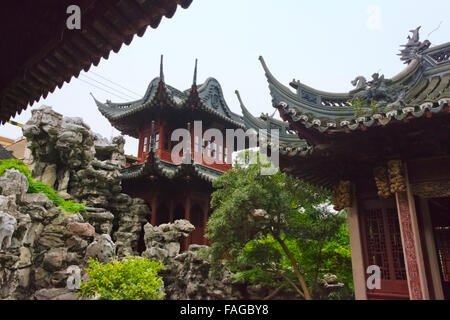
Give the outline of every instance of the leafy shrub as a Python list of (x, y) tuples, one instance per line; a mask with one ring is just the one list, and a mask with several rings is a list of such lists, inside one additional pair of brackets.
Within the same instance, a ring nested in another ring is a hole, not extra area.
[(65, 200), (50, 186), (42, 182), (38, 181), (33, 178), (29, 169), (21, 160), (15, 159), (0, 160), (0, 176), (4, 175), (4, 172), (10, 169), (15, 169), (24, 174), (27, 179), (29, 184), (28, 193), (42, 193), (46, 195), (55, 205), (70, 213), (75, 213), (80, 212), (85, 210), (85, 206), (80, 203), (76, 203), (72, 201)]
[(164, 298), (163, 285), (162, 278), (158, 276), (158, 272), (162, 268), (162, 264), (151, 260), (139, 257), (127, 257), (122, 261), (114, 260), (106, 264), (102, 264), (97, 260), (91, 258), (89, 262), (89, 266), (86, 270), (90, 280), (81, 284), (80, 296), (91, 297), (98, 295), (100, 300), (160, 300)]
[(29, 182), (32, 178), (31, 174), (28, 167), (21, 161), (17, 159), (6, 159), (4, 160), (0, 160), (0, 175), (1, 177), (4, 173), (4, 172), (10, 169), (15, 169), (22, 173), (26, 176), (26, 177)]
[(66, 211), (70, 213), (75, 213), (80, 212), (85, 210), (85, 206), (80, 203), (76, 203), (70, 200), (64, 200), (53, 188), (46, 184), (42, 182), (35, 180), (31, 180), (33, 181), (29, 181), (29, 186), (28, 193), (42, 193), (46, 195), (56, 206), (60, 207)]
[(364, 99), (357, 97), (356, 97), (350, 101), (350, 106), (353, 110), (355, 114), (355, 116), (361, 116), (363, 112), (363, 108), (366, 106), (366, 102)]

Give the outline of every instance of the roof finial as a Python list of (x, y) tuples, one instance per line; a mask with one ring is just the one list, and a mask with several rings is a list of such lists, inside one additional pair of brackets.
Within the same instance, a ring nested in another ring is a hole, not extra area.
[(410, 64), (413, 60), (422, 58), (422, 52), (429, 48), (432, 43), (428, 40), (424, 40), (422, 43), (419, 39), (419, 32), (421, 25), (415, 29), (409, 31), (413, 35), (407, 37), (408, 41), (406, 45), (402, 45), (403, 49), (401, 49), (399, 55), (402, 61), (406, 64)]
[(160, 81), (164, 82), (163, 64), (163, 55), (161, 55), (160, 66)]
[(195, 62), (195, 66), (193, 80), (193, 85), (196, 85), (197, 83), (197, 67), (198, 59), (196, 59)]

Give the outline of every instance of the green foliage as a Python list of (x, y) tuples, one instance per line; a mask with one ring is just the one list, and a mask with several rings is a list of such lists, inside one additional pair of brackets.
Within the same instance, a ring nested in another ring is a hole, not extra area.
[[(233, 272), (235, 281), (264, 284), (269, 287), (293, 287), (301, 296), (303, 291), (298, 270), (306, 281), (309, 290), (314, 298), (325, 298), (318, 285), (318, 280), (326, 273), (334, 273), (346, 286), (346, 291), (336, 298), (349, 298), (352, 294), (352, 278), (348, 234), (346, 223), (345, 212), (338, 213), (330, 209), (328, 203), (329, 195), (327, 191), (279, 172), (272, 175), (261, 175), (260, 171), (263, 166), (258, 156), (258, 162), (245, 168), (237, 166), (214, 181), (215, 191), (212, 196), (211, 204), (214, 212), (207, 224), (207, 236), (211, 241), (213, 269), (222, 267), (222, 261)], [(255, 209), (263, 209), (268, 214), (264, 217), (254, 214)]]
[(90, 280), (81, 284), (80, 296), (93, 297), (98, 295), (100, 300), (160, 300), (164, 298), (162, 278), (157, 275), (163, 265), (161, 263), (140, 257), (130, 257), (130, 256), (120, 261), (114, 260), (104, 265), (98, 261), (91, 258), (89, 262), (89, 266), (86, 270)]
[(338, 213), (334, 212), (328, 207), (324, 205), (306, 207), (302, 214), (296, 215), (290, 223), (295, 226), (291, 232), (290, 237), (295, 240), (295, 246), (291, 249), (296, 253), (306, 275), (307, 280), (310, 284), (314, 295), (318, 296), (322, 295), (317, 280), (321, 278), (325, 273), (331, 273), (336, 275), (340, 281), (344, 283), (347, 294), (346, 298), (351, 297), (351, 289), (353, 288), (349, 239), (345, 212), (343, 211)]
[(1, 177), (4, 173), (4, 172), (10, 169), (15, 169), (24, 174), (26, 177), (28, 181), (32, 180), (32, 177), (28, 167), (20, 160), (16, 159), (3, 159), (5, 160), (0, 160), (0, 175)]
[(379, 112), (379, 109), (375, 101), (372, 100), (370, 103), (370, 108), (373, 114), (375, 114)]
[(355, 114), (357, 117), (361, 116), (370, 109), (369, 113), (375, 114), (379, 112), (380, 112), (379, 108), (374, 100), (370, 100), (370, 102), (363, 98), (358, 97), (354, 97), (350, 102), (350, 106), (353, 110)]
[(64, 200), (53, 188), (46, 184), (42, 182), (35, 180), (29, 180), (29, 186), (28, 193), (42, 193), (46, 195), (55, 205), (70, 213), (74, 213), (81, 212), (85, 210), (84, 204), (74, 202), (70, 200)]
[[(270, 232), (269, 227), (273, 227), (275, 233), (281, 234), (282, 225), (281, 214), (294, 210), (291, 204), (288, 193), (278, 190), (284, 190), (285, 175), (279, 172), (272, 175), (260, 175), (261, 167), (269, 167), (269, 165), (262, 165), (258, 158), (258, 165), (250, 165), (246, 168), (237, 166), (212, 182), (216, 190), (212, 195), (211, 206), (215, 210), (208, 222), (207, 235), (212, 242), (211, 253), (214, 262), (225, 256), (236, 257), (243, 245), (250, 240), (260, 235), (264, 236)], [(254, 209), (265, 209), (269, 215), (269, 221), (263, 221), (253, 218)]]
[(363, 111), (363, 109), (366, 105), (366, 101), (363, 99), (358, 97), (354, 97), (350, 102), (350, 106), (358, 117), (362, 115)]
[(237, 264), (235, 269), (234, 280), (237, 282), (247, 282), (253, 284), (263, 284), (269, 287), (273, 287), (274, 283), (274, 279), (279, 271), (277, 265), (281, 263), (283, 256), (281, 251), (275, 240), (270, 236), (266, 236), (268, 237), (256, 240), (250, 240), (241, 250), (237, 258)]
[(69, 200), (65, 200), (50, 186), (42, 182), (38, 181), (33, 178), (29, 169), (21, 160), (15, 159), (0, 160), (0, 176), (4, 175), (4, 172), (10, 169), (15, 169), (24, 174), (27, 179), (29, 184), (28, 193), (42, 193), (46, 195), (54, 204), (69, 213), (74, 213), (81, 212), (85, 210), (84, 204), (74, 202)]

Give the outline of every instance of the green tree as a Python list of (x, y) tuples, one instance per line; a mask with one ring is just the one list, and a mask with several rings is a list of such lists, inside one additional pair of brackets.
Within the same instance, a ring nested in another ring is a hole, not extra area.
[(98, 261), (91, 258), (89, 262), (89, 266), (86, 270), (90, 280), (81, 284), (81, 290), (80, 295), (88, 297), (99, 296), (98, 299), (103, 300), (160, 300), (164, 298), (163, 285), (162, 278), (158, 276), (158, 272), (162, 268), (162, 264), (151, 260), (139, 257), (127, 257), (120, 261), (114, 260), (104, 265)]
[[(271, 166), (261, 162), (259, 154), (256, 154), (256, 163), (245, 167), (238, 165), (214, 181), (214, 186), (217, 190), (213, 193), (211, 204), (214, 210), (207, 227), (207, 237), (212, 241), (211, 251), (214, 268), (219, 268), (223, 261), (236, 275), (236, 279), (267, 284), (279, 283), (281, 287), (291, 286), (303, 299), (311, 299), (317, 290), (318, 280), (324, 270), (331, 270), (336, 273), (337, 263), (344, 261), (348, 264), (347, 245), (342, 227), (345, 223), (345, 216), (332, 211), (325, 204), (329, 196), (326, 191), (277, 171), (274, 175), (261, 175), (261, 168)], [(248, 158), (248, 153), (240, 156)]]

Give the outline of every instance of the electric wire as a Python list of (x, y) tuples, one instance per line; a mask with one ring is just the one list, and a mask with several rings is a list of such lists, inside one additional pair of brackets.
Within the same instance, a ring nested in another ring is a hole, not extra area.
[(77, 79), (87, 84), (96, 88), (105, 92), (121, 99), (125, 101), (128, 99), (123, 97), (122, 97), (114, 93), (102, 88), (95, 85), (85, 80), (79, 78)]
[(110, 80), (91, 70), (90, 73), (91, 73), (111, 83), (125, 90), (138, 96), (139, 97), (141, 97), (141, 94), (140, 94), (128, 89), (125, 87), (117, 83)]
[(99, 81), (85, 75), (82, 75), (83, 77), (95, 82), (107, 88), (115, 91), (121, 95), (127, 97), (131, 99), (135, 99), (137, 98), (130, 95), (120, 91)]

